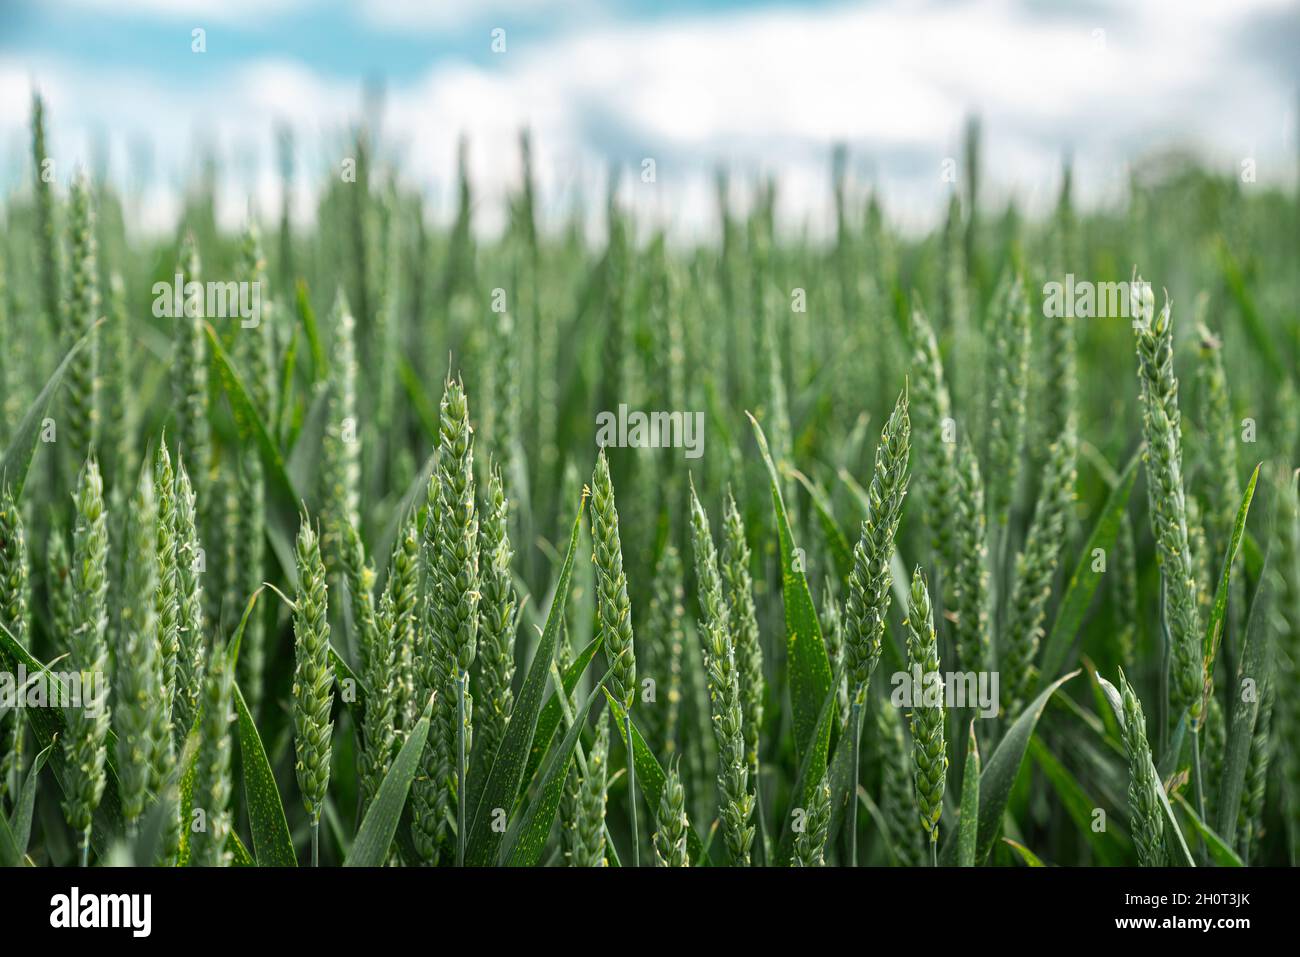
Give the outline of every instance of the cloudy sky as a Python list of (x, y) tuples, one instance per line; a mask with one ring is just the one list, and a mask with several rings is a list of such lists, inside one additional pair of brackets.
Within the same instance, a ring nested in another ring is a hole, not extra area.
[[(239, 0), (0, 0), (0, 189), (11, 190), (28, 180), (27, 116), (34, 83), (47, 95), (55, 158), (72, 166), (106, 156), (109, 174), (125, 184), (147, 182), (138, 225), (161, 229), (175, 213), (175, 194), (205, 149), (222, 160), (224, 211), (238, 218), (250, 196), (264, 208), (278, 208), (273, 130), (284, 121), (296, 128), (303, 194), (345, 155), (343, 131), (364, 111), (381, 125), (401, 175), (426, 190), (435, 211), (448, 213), (457, 136), (469, 136), (481, 229), (501, 222), (501, 195), (518, 178), (517, 130), (527, 124), (534, 132), (547, 208), (555, 218), (572, 202), (599, 199), (610, 163), (638, 172), (646, 157), (656, 160), (656, 183), (628, 176), (623, 196), (647, 215), (687, 234), (711, 227), (710, 172), (723, 162), (745, 177), (779, 172), (783, 217), (816, 228), (827, 220), (829, 152), (837, 141), (850, 146), (855, 181), (878, 186), (895, 218), (922, 224), (943, 206), (943, 159), (958, 156), (963, 119), (977, 113), (985, 126), (987, 193), (1000, 199), (1013, 190), (1041, 208), (1056, 190), (1062, 155), (1074, 156), (1082, 193), (1094, 203), (1117, 197), (1127, 161), (1171, 147), (1192, 149), (1226, 170), (1253, 158), (1261, 181), (1290, 182), (1295, 175), (1300, 16), (1295, 0), (883, 0), (859, 3), (783, 0)], [(206, 52), (192, 51), (194, 29), (203, 29)], [(367, 83), (384, 91), (380, 101), (362, 95)]]

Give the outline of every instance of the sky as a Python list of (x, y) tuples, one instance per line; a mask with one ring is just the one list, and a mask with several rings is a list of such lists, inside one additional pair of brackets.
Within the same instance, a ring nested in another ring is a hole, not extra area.
[[(1291, 184), (1297, 172), (1296, 113), (1300, 87), (1300, 7), (1295, 0), (878, 0), (852, 3), (785, 0), (240, 0), (0, 0), (0, 188), (7, 192), (31, 181), (27, 121), (34, 85), (47, 99), (53, 157), (63, 180), (81, 163), (138, 190), (132, 223), (142, 230), (171, 228), (181, 190), (206, 151), (220, 159), (222, 217), (236, 222), (249, 208), (279, 209), (274, 129), (284, 123), (295, 130), (298, 215), (308, 216), (312, 191), (349, 154), (347, 130), (361, 118), (382, 130), (388, 159), (406, 182), (425, 191), (436, 216), (452, 215), (457, 139), (468, 138), (477, 228), (490, 233), (504, 222), (504, 196), (519, 180), (518, 130), (532, 130), (545, 219), (554, 225), (575, 207), (599, 209), (610, 167), (623, 169), (621, 197), (647, 220), (689, 238), (715, 229), (712, 175), (720, 163), (733, 170), (739, 204), (759, 176), (777, 174), (780, 217), (789, 227), (825, 232), (830, 220), (830, 154), (836, 143), (847, 144), (855, 190), (876, 189), (890, 215), (906, 226), (934, 222), (951, 192), (944, 160), (959, 160), (965, 118), (977, 114), (984, 130), (983, 190), (993, 203), (1015, 193), (1031, 211), (1048, 207), (1058, 187), (1063, 156), (1071, 156), (1084, 202), (1116, 202), (1133, 161), (1172, 149), (1190, 150), (1224, 171), (1250, 161), (1260, 182)], [(654, 182), (642, 181), (646, 159), (654, 160)]]

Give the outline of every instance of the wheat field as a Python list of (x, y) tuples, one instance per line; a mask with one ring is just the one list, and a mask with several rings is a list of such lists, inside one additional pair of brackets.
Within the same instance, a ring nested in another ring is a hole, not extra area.
[(34, 96), (25, 183), (0, 205), (0, 445), (0, 864), (37, 866), (972, 866), (1293, 864), (1300, 846), (1300, 393), (1300, 208), (1294, 195), (1190, 163), (1134, 169), (1123, 204), (1076, 209), (1067, 166), (1054, 210), (1043, 218), (980, 202), (971, 161), (933, 232), (919, 235), (891, 224), (876, 193), (850, 185), (835, 154), (835, 237), (822, 243), (777, 223), (778, 180), (718, 174), (716, 242), (674, 243), (610, 197), (600, 239), (574, 221), (543, 229), (526, 133), (507, 228), (490, 238), (474, 228), (475, 185), (462, 170), (455, 220), (438, 223), (381, 138), (363, 125), (343, 145), (305, 229), (287, 205), (221, 229), (212, 178), (193, 183), (171, 236), (141, 236), (112, 185), (47, 165), (45, 108)]

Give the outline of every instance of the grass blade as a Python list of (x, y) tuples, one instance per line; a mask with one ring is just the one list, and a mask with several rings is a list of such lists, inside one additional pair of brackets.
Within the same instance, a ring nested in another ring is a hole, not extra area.
[(22, 787), (14, 812), (12, 827), (15, 842), (20, 855), (26, 853), (30, 838), (36, 792), (40, 772), (45, 765), (55, 745), (51, 743), (36, 755)]
[(23, 853), (19, 850), (16, 838), (7, 817), (0, 812), (0, 867), (16, 867), (20, 865), (23, 859)]
[(1224, 752), (1220, 790), (1215, 806), (1218, 812), (1216, 830), (1229, 846), (1235, 847), (1239, 814), (1254, 731), (1262, 695), (1271, 677), (1273, 656), (1269, 652), (1271, 626), (1268, 620), (1271, 591), (1272, 548), (1266, 554), (1257, 589), (1250, 609), (1238, 673), (1231, 698), (1235, 703), (1229, 719), (1227, 742)]
[(1256, 466), (1243, 496), (1235, 518), (1233, 530), (1224, 558), (1204, 642), (1204, 652), (1207, 674), (1211, 673), (1221, 638), (1229, 591), (1231, 571), (1244, 534), (1247, 518), (1261, 469), (1261, 463)]
[(1043, 862), (1031, 851), (1023, 845), (1009, 838), (1003, 837), (1001, 841), (1014, 850), (1029, 867), (1044, 867)]
[(792, 706), (797, 761), (802, 764), (810, 751), (820, 752), (823, 768), (829, 743), (830, 724), (818, 721), (827, 692), (833, 686), (829, 658), (801, 561), (797, 560), (792, 532), (782, 496), (780, 478), (761, 427), (751, 414), (750, 419), (761, 454), (768, 471), (779, 539), (782, 574), (782, 591), (786, 630), (788, 679)]
[(412, 783), (419, 768), (420, 759), (427, 737), (431, 719), (433, 699), (431, 698), (420, 719), (411, 732), (380, 786), (344, 862), (345, 867), (381, 867), (386, 862)]
[(1075, 776), (1039, 738), (1035, 737), (1030, 742), (1030, 753), (1053, 788), (1077, 830), (1086, 837), (1097, 856), (1097, 863), (1106, 866), (1121, 866), (1133, 857), (1132, 843), (1116, 829), (1108, 826), (1104, 831), (1094, 832), (1094, 809), (1105, 806), (1103, 802), (1090, 795)]
[[(827, 845), (831, 845), (842, 821), (847, 802), (853, 799), (852, 758), (851, 735), (843, 734), (838, 742), (828, 781), (832, 796), (832, 818), (828, 831)], [(827, 753), (824, 747), (810, 749), (801, 761), (794, 787), (791, 793), (792, 807), (808, 808), (812, 806), (814, 793), (827, 771)], [(823, 698), (815, 731), (815, 741), (828, 740), (835, 708), (838, 687), (847, 666), (842, 663)], [(777, 866), (788, 866), (792, 858), (795, 835), (792, 828), (792, 817), (786, 817), (777, 851)]]
[(14, 501), (20, 500), (35, 453), (43, 421), (46, 417), (53, 396), (58, 391), (69, 368), (79, 352), (83, 349), (94, 331), (93, 327), (71, 347), (31, 404), (18, 425), (0, 463), (0, 485), (6, 484), (10, 487)]
[(978, 836), (980, 760), (973, 718), (969, 727), (968, 747), (963, 774), (958, 839), (957, 864), (962, 867), (970, 867), (975, 866)]
[(260, 736), (237, 682), (234, 686), (234, 701), (237, 713), (240, 755), (245, 797), (257, 866), (296, 867), (297, 863), (281, 797)]
[[(546, 754), (562, 716), (561, 702), (553, 691), (539, 715), (523, 781), (531, 781)], [(597, 635), (564, 671), (561, 678), (566, 694), (571, 694), (602, 643), (603, 635)]]
[(1226, 867), (1245, 867), (1244, 863), (1238, 854), (1211, 828), (1199, 817), (1191, 804), (1180, 794), (1176, 794), (1176, 801), (1192, 823), (1194, 830), (1198, 833), (1215, 865)]
[(613, 671), (612, 667), (599, 681), (575, 716), (573, 725), (568, 729), (559, 747), (549, 757), (539, 785), (539, 793), (522, 816), (510, 827), (500, 848), (498, 864), (511, 866), (535, 866), (540, 859), (557, 812), (565, 784), (566, 773), (573, 756), (574, 749), (593, 705), (604, 689), (604, 683)]
[[(1052, 682), (1027, 706), (1011, 725), (998, 745), (980, 777), (979, 824), (975, 861), (978, 866), (987, 860), (1001, 829), (1002, 819), (1031, 737), (1048, 700), (1056, 690), (1078, 674), (1076, 670)], [(956, 842), (950, 833), (943, 852), (944, 863), (952, 864), (956, 858)]]

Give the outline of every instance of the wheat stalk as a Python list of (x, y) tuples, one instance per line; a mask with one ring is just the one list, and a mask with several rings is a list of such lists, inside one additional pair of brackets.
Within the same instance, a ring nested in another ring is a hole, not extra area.
[(97, 445), (99, 419), (98, 404), (98, 335), (93, 326), (99, 317), (100, 300), (94, 212), (89, 181), (83, 172), (73, 178), (70, 191), (69, 238), (70, 270), (64, 334), (65, 348), (69, 348), (89, 330), (90, 338), (69, 368), (68, 379), (67, 449), (75, 461), (79, 461)]
[(606, 867), (606, 847), (605, 824), (609, 751), (609, 712), (605, 709), (598, 720), (595, 740), (591, 750), (585, 757), (585, 770), (581, 776), (578, 794), (574, 853), (570, 863), (574, 866), (593, 867)]
[(993, 384), (989, 400), (988, 472), (999, 480), (990, 486), (988, 499), (989, 513), (997, 527), (1006, 526), (1018, 481), (1024, 451), (1031, 338), (1029, 305), (1020, 274), (1015, 273), (1003, 279), (999, 296), (995, 296), (994, 339), (991, 354), (994, 365)]
[(457, 810), (457, 864), (463, 863), (466, 825), (465, 773), (472, 740), (472, 699), (468, 687), (468, 675), (476, 657), (480, 592), (478, 524), (473, 466), (473, 436), (463, 384), (447, 377), (440, 409), (439, 472), (434, 581), (437, 617), (452, 685), (446, 698), (456, 709), (454, 740), (448, 740), (449, 753), (456, 755), (448, 785)]
[(113, 719), (116, 728), (118, 793), (127, 827), (133, 831), (145, 806), (147, 790), (155, 769), (155, 751), (163, 738), (171, 738), (164, 707), (163, 665), (154, 604), (157, 588), (157, 509), (150, 474), (144, 470), (130, 503), (125, 544), (130, 558), (124, 568), (124, 594), (117, 629), (114, 711)]
[(683, 573), (680, 555), (673, 544), (668, 543), (655, 568), (644, 631), (646, 638), (643, 648), (646, 673), (655, 677), (658, 687), (655, 707), (646, 710), (644, 733), (657, 751), (671, 757), (679, 752), (677, 737), (681, 720), (684, 691), (683, 658), (685, 637), (682, 623), (685, 619)]
[(321, 536), (322, 553), (332, 576), (341, 571), (343, 540), (348, 526), (359, 522), (360, 466), (361, 445), (357, 412), (356, 384), (358, 375), (355, 345), (355, 321), (342, 289), (337, 292), (333, 309), (334, 339), (330, 368), (327, 422), (322, 449), (321, 473), (323, 510)]
[(201, 492), (205, 489), (209, 462), (210, 433), (207, 416), (208, 383), (207, 378), (208, 359), (203, 314), (205, 305), (202, 291), (199, 252), (193, 233), (187, 231), (181, 245), (176, 271), (187, 285), (195, 283), (194, 295), (183, 295), (174, 308), (174, 338), (172, 374), (174, 408), (177, 419), (177, 442), (181, 454), (194, 470), (195, 488)]
[(190, 866), (207, 867), (230, 866), (232, 856), (226, 846), (233, 828), (231, 809), (232, 796), (230, 724), (233, 718), (233, 679), (227, 655), (223, 649), (215, 648), (203, 679), (201, 716), (199, 722), (199, 743), (194, 768), (194, 811), (199, 813), (195, 823), (190, 826)]
[(317, 532), (303, 514), (297, 538), (296, 557), (298, 581), (293, 620), (295, 663), (293, 683), (293, 717), (297, 780), (311, 825), (313, 867), (318, 863), (319, 825), (329, 781), (333, 726), (330, 716), (333, 700), (333, 675), (329, 658), (330, 629), (328, 621), (328, 600), (324, 569)]
[(967, 671), (982, 671), (989, 665), (991, 653), (989, 618), (989, 578), (984, 505), (984, 488), (975, 454), (969, 442), (962, 445), (958, 458), (958, 496), (955, 509), (954, 562), (953, 584), (955, 620), (953, 632), (959, 663)]
[(421, 758), (421, 769), (412, 786), (412, 838), (419, 858), (424, 864), (437, 865), (444, 847), (450, 797), (448, 779), (450, 773), (451, 743), (457, 731), (454, 719), (455, 702), (449, 699), (451, 660), (440, 626), (436, 576), (440, 491), (440, 469), (435, 469), (426, 488), (426, 509), (419, 561), (421, 588), (422, 621), (416, 631), (417, 698), (435, 696), (429, 734)]
[(764, 678), (763, 673), (763, 658), (753, 596), (753, 584), (750, 573), (751, 558), (742, 517), (729, 486), (723, 504), (721, 569), (725, 584), (730, 619), (734, 633), (735, 648), (740, 671), (742, 712), (749, 774), (757, 797), (759, 734), (763, 719)]
[(88, 863), (91, 823), (105, 788), (106, 741), (110, 723), (108, 686), (109, 657), (106, 639), (107, 615), (107, 561), (108, 539), (102, 480), (96, 460), (92, 456), (81, 469), (74, 498), (77, 514), (73, 537), (71, 585), (72, 589), (72, 628), (67, 637), (72, 664), (82, 673), (82, 706), (65, 708), (66, 731), (63, 746), (67, 765), (64, 811), (70, 827), (80, 835), (82, 866)]
[(880, 802), (890, 845), (899, 864), (903, 866), (918, 866), (922, 860), (921, 832), (916, 827), (917, 807), (912, 781), (912, 757), (899, 712), (882, 696), (874, 708), (876, 756), (881, 770)]
[(730, 862), (738, 866), (749, 866), (751, 846), (755, 830), (750, 822), (755, 799), (748, 786), (748, 765), (744, 738), (739, 669), (732, 634), (728, 608), (707, 515), (697, 496), (692, 481), (690, 489), (692, 532), (699, 602), (704, 617), (700, 623), (712, 710), (712, 724), (718, 752), (718, 783), (722, 798), (721, 814), (724, 838)]
[[(19, 643), (25, 645), (29, 639), (30, 611), (30, 588), (28, 576), (28, 559), (24, 523), (7, 485), (0, 496), (0, 622)], [(17, 784), (22, 765), (24, 730), (23, 711), (12, 707), (0, 722), (0, 745), (5, 749), (0, 761), (0, 802), (7, 796), (16, 804), (18, 799)], [(15, 664), (9, 655), (0, 652), (0, 667), (12, 671)]]
[(1119, 680), (1124, 717), (1124, 744), (1130, 767), (1129, 800), (1131, 819), (1130, 826), (1140, 866), (1162, 866), (1165, 862), (1163, 846), (1163, 817), (1158, 789), (1163, 787), (1156, 776), (1146, 735), (1145, 720), (1141, 703), (1121, 670)]
[[(265, 576), (265, 487), (262, 464), (257, 455), (246, 453), (239, 458), (235, 488), (238, 496), (235, 520), (232, 554), (236, 574), (232, 576), (231, 614), (241, 615), (251, 595), (260, 587)], [(260, 713), (266, 669), (266, 639), (263, 615), (258, 607), (247, 621), (242, 639), (238, 665), (239, 683), (250, 711), (254, 716)]]
[(176, 569), (179, 595), (178, 616), (178, 645), (172, 706), (174, 742), (179, 748), (198, 713), (200, 695), (204, 686), (204, 675), (207, 657), (203, 613), (203, 557), (200, 550), (195, 510), (196, 498), (184, 461), (179, 459), (174, 484), (175, 504)]
[(907, 395), (905, 391), (899, 396), (889, 419), (882, 430), (868, 496), (869, 511), (861, 526), (861, 535), (855, 548), (843, 618), (848, 679), (855, 705), (861, 706), (866, 687), (879, 661), (890, 598), (891, 575), (889, 569), (894, 550), (894, 540), (908, 486), (909, 437), (911, 433)]
[(796, 835), (793, 847), (792, 866), (799, 867), (816, 867), (825, 866), (825, 847), (828, 835), (831, 811), (831, 796), (829, 782), (824, 776), (814, 790), (812, 804), (805, 810), (801, 827)]
[(372, 592), (375, 576), (373, 568), (368, 564), (358, 530), (353, 524), (344, 528), (343, 556), (345, 575), (357, 637), (362, 679), (369, 690), (362, 727), (361, 781), (364, 806), (370, 806), (394, 758), (397, 741), (396, 719), (399, 701), (396, 647), (396, 628), (391, 592), (382, 593), (377, 612)]
[[(613, 672), (609, 680), (611, 692), (624, 708), (624, 735), (628, 755), (632, 754), (631, 710), (636, 698), (636, 665), (630, 604), (624, 570), (618, 517), (607, 458), (601, 448), (593, 475), (590, 512), (593, 561), (597, 578), (597, 612), (606, 655), (611, 659)], [(632, 824), (633, 866), (639, 866), (639, 843), (636, 824), (637, 817), (634, 762), (629, 762), (629, 804)]]
[(32, 101), (32, 132), (34, 187), (35, 192), (42, 302), (48, 325), (56, 340), (61, 326), (61, 311), (60, 298), (62, 265), (57, 222), (57, 200), (54, 194), (54, 166), (46, 147), (45, 110), (43, 98), (34, 91)]
[(665, 784), (656, 813), (656, 828), (653, 843), (657, 865), (661, 867), (689, 867), (687, 848), (687, 834), (690, 825), (685, 808), (686, 798), (679, 771), (679, 761), (671, 761), (666, 773)]
[(401, 526), (398, 538), (394, 546), (386, 588), (393, 607), (396, 666), (398, 677), (396, 711), (399, 728), (405, 733), (416, 723), (417, 678), (416, 671), (417, 628), (420, 612), (420, 547), (416, 513), (413, 509)]
[(951, 417), (951, 405), (942, 362), (933, 330), (923, 310), (916, 304), (911, 311), (912, 372), (908, 380), (913, 417), (917, 424), (916, 441), (920, 494), (923, 505), (921, 512), (933, 551), (944, 565), (950, 566), (952, 557), (952, 512), (956, 494), (956, 478), (953, 446), (943, 434)]
[(56, 526), (51, 529), (47, 542), (46, 565), (46, 577), (51, 625), (51, 651), (58, 653), (69, 648), (70, 636), (75, 627), (75, 613), (73, 585), (71, 575), (71, 564), (65, 530)]
[(482, 598), (480, 602), (480, 660), (479, 685), (483, 701), (479, 709), (479, 744), (490, 755), (494, 755), (505, 733), (514, 702), (512, 685), (515, 669), (515, 641), (519, 611), (510, 565), (513, 554), (508, 532), (509, 503), (505, 496), (499, 465), (489, 468), (485, 507), (480, 532), (480, 552), (482, 580)]
[[(883, 429), (876, 453), (872, 479), (867, 493), (868, 514), (862, 523), (860, 538), (854, 550), (843, 619), (846, 677), (851, 697), (850, 732), (853, 736), (853, 782), (857, 783), (863, 706), (867, 688), (880, 658), (891, 585), (890, 563), (894, 552), (894, 541), (908, 484), (909, 442), (911, 431), (908, 409), (908, 395), (906, 389), (899, 396)], [(850, 864), (857, 866), (857, 801), (851, 801), (849, 811)]]
[[(948, 762), (945, 748), (943, 682), (939, 668), (938, 649), (930, 600), (924, 575), (918, 565), (914, 572), (910, 591), (907, 621), (909, 662), (914, 674), (919, 668), (923, 683), (921, 688), (914, 687), (910, 723), (913, 745), (914, 786), (921, 824), (929, 839), (932, 863), (935, 861)], [(929, 702), (930, 690), (937, 685), (939, 692), (939, 703)], [(922, 703), (915, 699), (924, 691), (926, 696)]]
[(1168, 302), (1156, 317), (1146, 313), (1136, 325), (1144, 434), (1147, 446), (1144, 456), (1147, 471), (1149, 511), (1165, 591), (1170, 640), (1171, 671), (1170, 700), (1174, 722), (1184, 709), (1188, 710), (1194, 732), (1200, 725), (1205, 677), (1201, 651), (1202, 638), (1193, 560), (1190, 550), (1187, 507), (1182, 471), (1180, 415), (1178, 404), (1178, 383), (1173, 371), (1173, 330), (1170, 306)]
[(1017, 557), (1001, 646), (1001, 673), (1007, 696), (1006, 715), (1016, 715), (1032, 690), (1037, 673), (1034, 664), (1044, 630), (1048, 604), (1065, 534), (1068, 513), (1074, 499), (1075, 471), (1072, 438), (1062, 435), (1050, 448), (1040, 483), (1040, 490), (1023, 549)]

